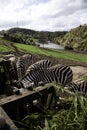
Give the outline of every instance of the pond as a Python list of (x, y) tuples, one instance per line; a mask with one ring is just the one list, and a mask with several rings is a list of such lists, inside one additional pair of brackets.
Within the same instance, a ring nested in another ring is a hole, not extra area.
[(45, 48), (47, 48), (58, 49), (63, 50), (64, 48), (64, 46), (60, 45), (50, 42), (46, 43), (43, 44), (41, 43), (40, 42), (39, 46)]

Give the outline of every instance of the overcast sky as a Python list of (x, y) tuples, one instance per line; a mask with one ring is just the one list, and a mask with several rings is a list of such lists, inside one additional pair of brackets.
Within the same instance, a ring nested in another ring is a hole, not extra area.
[(0, 0), (0, 30), (4, 29), (8, 29), (14, 27), (20, 27), (25, 28), (32, 29), (40, 31), (58, 31), (69, 30), (72, 28), (76, 27), (80, 25), (87, 24), (87, 0)]

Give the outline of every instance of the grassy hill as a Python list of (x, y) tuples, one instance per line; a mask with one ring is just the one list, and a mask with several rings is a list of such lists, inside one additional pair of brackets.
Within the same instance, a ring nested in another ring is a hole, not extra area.
[(87, 49), (87, 25), (86, 24), (82, 26), (81, 25), (78, 27), (70, 30), (60, 41), (60, 43), (64, 45), (65, 47), (66, 48), (74, 50), (85, 51), (86, 53)]

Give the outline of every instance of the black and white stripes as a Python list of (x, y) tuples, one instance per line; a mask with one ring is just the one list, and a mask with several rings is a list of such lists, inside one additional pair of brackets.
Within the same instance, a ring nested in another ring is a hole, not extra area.
[(71, 92), (82, 94), (83, 96), (87, 96), (87, 80), (85, 80), (83, 81), (78, 83), (72, 82), (70, 83), (68, 87)]
[(53, 66), (52, 62), (51, 62), (47, 59), (43, 60), (41, 60), (37, 62), (36, 62), (28, 67), (27, 72), (26, 70), (26, 74), (28, 74), (30, 70), (31, 72), (33, 69), (33, 71), (41, 69), (39, 70), (44, 69), (51, 67), (52, 66)]
[(71, 66), (59, 64), (57, 65), (53, 65), (51, 61), (47, 59), (41, 60), (34, 63), (33, 64), (33, 59), (31, 55), (27, 54), (26, 54), (22, 56), (18, 58), (17, 58), (10, 62), (9, 67), (9, 71), (8, 71), (10, 76), (11, 82), (13, 86), (14, 87), (23, 88), (21, 87), (25, 88), (29, 88), (29, 86), (38, 87), (40, 82), (41, 83), (45, 84), (48, 83), (55, 82), (63, 86), (63, 87), (67, 87), (68, 85), (69, 90), (75, 93), (76, 92), (81, 94), (85, 96), (87, 95), (87, 81), (79, 82), (80, 83), (76, 82), (73, 82), (73, 73), (71, 68), (69, 67)]
[(7, 74), (8, 72), (10, 77), (11, 82), (15, 80), (18, 80), (17, 69), (16, 64), (16, 60), (18, 60), (14, 57), (13, 57), (9, 59), (9, 64), (10, 65), (6, 66), (7, 70)]
[(72, 81), (73, 75), (72, 71), (70, 67), (65, 65), (55, 65), (57, 66), (53, 66), (48, 68), (37, 69), (29, 71), (28, 72), (25, 76), (21, 82), (26, 89), (29, 85), (29, 84), (33, 83), (35, 87), (37, 87), (39, 82), (41, 82), (41, 81), (45, 83), (57, 82), (58, 83), (64, 86), (67, 84), (68, 84)]
[(32, 63), (33, 62), (32, 57), (31, 55), (27, 54), (24, 55), (18, 58), (16, 65), (17, 72), (18, 80), (21, 80), (24, 76), (28, 68)]
[(48, 60), (48, 59), (37, 61), (39, 62), (32, 63), (32, 59), (31, 55), (27, 54), (23, 55), (23, 56), (18, 58), (16, 63), (14, 67), (13, 66), (11, 70), (10, 68), (11, 73), (10, 71), (11, 75), (13, 72), (14, 77), (17, 77), (12, 79), (17, 81), (16, 82), (12, 81), (17, 84), (14, 85), (18, 85), (15, 87), (22, 87), (27, 88), (31, 85), (29, 84), (33, 84), (33, 86), (37, 87), (41, 81), (42, 82), (45, 84), (48, 83), (55, 82), (59, 84), (60, 84), (65, 87), (67, 84), (71, 83), (73, 78), (73, 74), (72, 70), (69, 66), (60, 64), (54, 66), (51, 61)]

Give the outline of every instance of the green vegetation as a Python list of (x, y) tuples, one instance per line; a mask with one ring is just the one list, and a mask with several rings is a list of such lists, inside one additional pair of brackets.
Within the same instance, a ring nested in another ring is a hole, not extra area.
[(12, 43), (7, 40), (6, 40), (1, 37), (0, 38), (0, 52), (4, 52), (15, 51), (13, 47), (12, 46), (13, 43)]
[(73, 53), (69, 51), (60, 50), (54, 49), (46, 49), (42, 48), (32, 45), (28, 45), (19, 43), (11, 42), (7, 40), (6, 40), (1, 37), (0, 40), (0, 52), (7, 52), (9, 51), (18, 53), (19, 52), (30, 53), (48, 56), (59, 58), (71, 60), (82, 62), (87, 62), (87, 56), (86, 54), (76, 53), (73, 52)]
[(0, 52), (6, 52), (11, 50), (9, 49), (5, 46), (0, 45)]
[(78, 28), (71, 29), (71, 31), (69, 31), (61, 40), (60, 38), (60, 43), (64, 45), (66, 48), (76, 50), (83, 51), (87, 51), (87, 26), (85, 23), (85, 25), (77, 27)]
[(65, 46), (66, 49), (70, 49), (74, 50), (85, 51), (86, 53), (87, 49), (87, 25), (85, 24), (86, 25), (81, 25), (78, 27), (71, 29), (69, 32), (65, 31), (50, 32), (48, 31), (44, 32), (46, 31), (37, 31), (28, 29), (18, 28), (14, 28), (7, 30), (9, 31), (4, 31), (0, 32), (0, 34), (4, 36), (4, 39), (6, 39), (13, 42), (22, 43), (30, 45), (35, 45), (36, 42), (40, 42), (44, 44), (45, 43), (48, 41), (51, 41)]
[(15, 121), (19, 126), (20, 129), (23, 130), (21, 129), (28, 130), (26, 129), (33, 130), (31, 129), (36, 130), (86, 130), (87, 126), (87, 100), (81, 96), (76, 93), (74, 96), (66, 97), (62, 99), (59, 99), (58, 102), (59, 102), (56, 109), (55, 108), (51, 110), (46, 109), (45, 112), (45, 114), (42, 114), (38, 112), (28, 113), (30, 114), (26, 116), (20, 121)]
[(80, 54), (79, 53), (75, 53), (63, 51), (61, 51), (53, 49), (43, 49), (35, 46), (20, 44), (15, 44), (16, 47), (23, 51), (32, 53), (36, 54), (40, 54), (48, 56), (52, 56), (53, 57), (66, 59), (78, 61), (83, 62), (87, 62), (87, 55), (83, 54), (78, 55)]
[(25, 44), (29, 44), (34, 45), (36, 40), (37, 41), (44, 43), (42, 42), (52, 41), (58, 43), (58, 40), (56, 39), (57, 37), (61, 38), (68, 32), (64, 31), (60, 32), (62, 31), (55, 32), (43, 31), (37, 31), (28, 29), (20, 28), (12, 28), (7, 31), (3, 31), (2, 32), (1, 31), (2, 35), (4, 35), (4, 38), (9, 40), (13, 42), (16, 42), (21, 43), (21, 42)]

